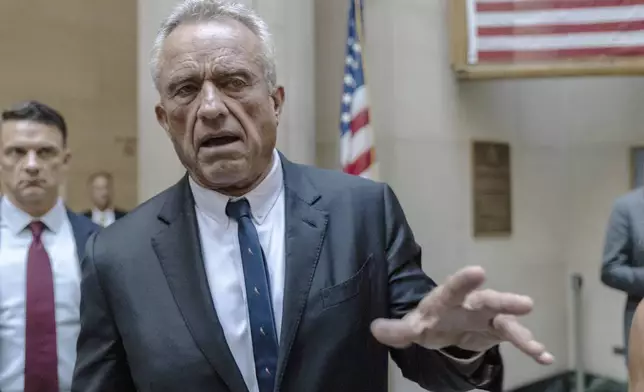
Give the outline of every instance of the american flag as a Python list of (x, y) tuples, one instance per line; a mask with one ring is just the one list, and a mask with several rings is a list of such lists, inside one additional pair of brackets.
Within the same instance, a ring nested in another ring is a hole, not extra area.
[(351, 0), (348, 22), (348, 30), (341, 110), (340, 133), (340, 153), (342, 170), (347, 173), (377, 180), (377, 172), (375, 156), (374, 135), (370, 120), (370, 111), (362, 51), (362, 0)]
[(470, 64), (493, 63), (516, 63), (573, 59), (577, 60), (601, 57), (628, 57), (644, 55), (644, 0), (519, 0), (509, 1), (487, 0), (467, 0), (468, 37), (469, 39), (468, 60)]

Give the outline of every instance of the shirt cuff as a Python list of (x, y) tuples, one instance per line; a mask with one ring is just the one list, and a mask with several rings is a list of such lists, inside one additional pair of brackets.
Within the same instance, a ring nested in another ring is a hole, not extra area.
[(469, 365), (474, 363), (480, 359), (485, 355), (485, 352), (473, 353), (473, 355), (468, 358), (459, 358), (449, 354), (446, 350), (442, 349), (438, 351), (447, 358), (454, 362), (458, 364), (465, 365)]

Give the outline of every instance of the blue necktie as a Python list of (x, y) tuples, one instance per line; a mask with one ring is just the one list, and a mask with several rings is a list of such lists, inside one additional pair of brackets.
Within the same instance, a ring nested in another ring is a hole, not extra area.
[(267, 267), (257, 231), (251, 219), (251, 211), (249, 203), (245, 198), (234, 202), (230, 200), (226, 207), (226, 215), (238, 221), (238, 234), (244, 274), (250, 322), (251, 333), (255, 363), (255, 370), (260, 392), (272, 392), (274, 388), (278, 354), (278, 343), (272, 306)]

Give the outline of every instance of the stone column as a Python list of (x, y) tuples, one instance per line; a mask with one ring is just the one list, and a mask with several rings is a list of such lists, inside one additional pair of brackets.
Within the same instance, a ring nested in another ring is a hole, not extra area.
[(280, 126), (278, 141), (278, 149), (294, 161), (309, 164), (314, 164), (316, 147), (315, 130), (315, 70), (314, 59), (315, 55), (314, 0), (253, 0), (252, 5), (267, 22), (273, 35), (277, 54), (277, 72), (278, 82), (286, 87), (286, 102)]

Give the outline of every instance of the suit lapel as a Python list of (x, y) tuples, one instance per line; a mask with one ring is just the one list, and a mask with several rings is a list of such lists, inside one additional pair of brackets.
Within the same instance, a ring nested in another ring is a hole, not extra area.
[(297, 333), (298, 327), (304, 312), (315, 270), (319, 257), (327, 226), (328, 214), (314, 205), (321, 196), (304, 175), (300, 167), (290, 162), (281, 156), (284, 171), (285, 191), (285, 245), (286, 269), (282, 324), (277, 374), (276, 391), (280, 390), (282, 381), (288, 362), (289, 355)]
[(229, 348), (215, 310), (207, 280), (202, 255), (197, 223), (194, 210), (194, 203), (187, 179), (185, 178), (174, 187), (175, 193), (168, 201), (158, 216), (167, 226), (152, 239), (152, 243), (173, 295), (188, 328), (198, 346), (211, 365), (226, 384), (231, 392), (247, 392), (247, 388)]

